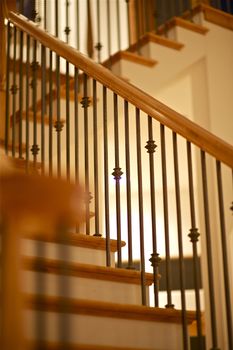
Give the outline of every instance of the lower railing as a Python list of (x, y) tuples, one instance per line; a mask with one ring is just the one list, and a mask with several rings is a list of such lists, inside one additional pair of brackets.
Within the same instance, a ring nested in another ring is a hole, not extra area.
[[(24, 158), (27, 173), (34, 172), (67, 179), (69, 183), (83, 184), (86, 196), (85, 209), (86, 225), (73, 225), (73, 232), (106, 237), (106, 265), (111, 266), (110, 238), (117, 239), (118, 249), (115, 263), (118, 268), (139, 268), (141, 273), (141, 287), (142, 305), (146, 304), (145, 273), (152, 272), (154, 276), (154, 287), (150, 306), (182, 309), (183, 349), (189, 349), (189, 338), (187, 316), (187, 309), (196, 309), (198, 349), (204, 349), (203, 336), (209, 349), (233, 349), (232, 302), (231, 284), (232, 270), (229, 262), (232, 255), (229, 234), (232, 216), (230, 209), (232, 193), (233, 150), (231, 146), (146, 94), (112, 74), (107, 70), (47, 33), (22, 17), (11, 13), (8, 22), (7, 49), (5, 152), (15, 158)], [(164, 285), (162, 293), (159, 286), (160, 268), (163, 264), (162, 280)], [(202, 317), (206, 319), (207, 333), (203, 334)], [(184, 270), (191, 258), (189, 275)], [(121, 240), (126, 241), (127, 249), (122, 249)], [(65, 73), (59, 72), (62, 64), (65, 68)], [(177, 268), (173, 270), (175, 258), (178, 262)], [(174, 286), (174, 279), (179, 281), (178, 288)]]

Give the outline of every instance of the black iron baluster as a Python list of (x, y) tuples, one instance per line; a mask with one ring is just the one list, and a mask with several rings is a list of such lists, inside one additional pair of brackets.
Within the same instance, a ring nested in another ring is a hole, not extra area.
[(165, 240), (166, 262), (166, 277), (167, 299), (167, 303), (166, 308), (174, 308), (174, 305), (172, 304), (171, 285), (171, 270), (170, 251), (169, 230), (169, 224), (168, 203), (167, 182), (167, 177), (166, 156), (165, 135), (165, 129), (164, 125), (160, 124), (161, 149), (162, 169), (162, 174), (163, 194), (163, 198), (164, 220), (164, 228)]
[(33, 42), (33, 62), (31, 63), (32, 75), (31, 87), (32, 89), (32, 98), (33, 118), (33, 144), (31, 148), (31, 151), (33, 156), (34, 170), (36, 167), (38, 151), (39, 153), (39, 147), (37, 143), (37, 72), (38, 68), (37, 55), (37, 42), (35, 39)]
[[(78, 101), (79, 81), (79, 71), (77, 67), (75, 67), (74, 84), (74, 126), (75, 148), (75, 183), (78, 184), (79, 184), (79, 120), (78, 105), (79, 101)], [(79, 233), (79, 226), (77, 223), (76, 228), (76, 232)]]
[(128, 101), (125, 100), (124, 103), (125, 128), (125, 146), (126, 168), (126, 179), (127, 201), (127, 224), (128, 240), (127, 244), (128, 248), (128, 266), (126, 266), (130, 269), (134, 269), (133, 262), (132, 240), (132, 215), (131, 194), (131, 181), (130, 160), (130, 146), (129, 125), (129, 114)]
[(53, 53), (50, 49), (49, 56), (49, 175), (51, 176), (53, 172), (53, 94), (54, 96), (53, 89)]
[(220, 161), (216, 161), (217, 182), (218, 190), (219, 210), (220, 222), (221, 232), (222, 252), (223, 268), (225, 288), (226, 315), (227, 315), (228, 338), (228, 345), (230, 349), (233, 349), (233, 331), (232, 314), (232, 310), (230, 290), (229, 272), (228, 263), (228, 255), (226, 235), (225, 219), (224, 210), (223, 192), (222, 183), (222, 178), (221, 165)]
[(90, 235), (90, 199), (89, 176), (89, 148), (88, 133), (89, 129), (88, 116), (88, 108), (90, 105), (90, 100), (88, 96), (87, 81), (87, 76), (85, 73), (83, 76), (83, 93), (84, 95), (81, 102), (82, 106), (84, 110), (84, 145), (85, 151), (84, 149), (85, 157), (85, 182), (86, 202), (86, 235)]
[[(19, 144), (19, 158), (22, 158), (22, 122), (23, 104), (23, 74), (19, 74), (19, 127), (18, 132), (19, 132), (18, 136)], [(24, 42), (23, 40), (24, 36), (23, 31), (20, 31), (20, 57), (19, 61), (20, 63), (20, 67), (22, 67), (23, 61), (23, 50)]]
[(69, 40), (69, 35), (71, 30), (69, 26), (69, 7), (70, 5), (69, 0), (66, 0), (66, 7), (65, 11), (66, 17), (66, 26), (64, 30), (64, 31), (66, 35), (66, 41), (68, 44)]
[(44, 28), (46, 31), (47, 27), (47, 0), (44, 0)]
[(209, 212), (208, 189), (207, 179), (206, 160), (205, 152), (201, 150), (201, 156), (202, 178), (203, 191), (204, 213), (205, 224), (206, 236), (206, 241), (207, 261), (208, 271), (209, 289), (210, 311), (211, 316), (210, 323), (211, 321), (212, 344), (212, 349), (218, 349), (217, 331), (216, 316), (215, 298), (214, 293), (214, 287), (213, 266), (212, 249), (211, 234), (210, 223)]
[(42, 174), (44, 173), (45, 169), (45, 122), (46, 102), (46, 50), (44, 46), (42, 46), (41, 51), (41, 164), (42, 162), (41, 168)]
[(108, 129), (107, 108), (107, 90), (105, 86), (103, 86), (103, 118), (104, 140), (104, 186), (105, 208), (105, 225), (106, 247), (106, 264), (107, 266), (111, 266), (110, 245), (110, 233), (109, 212), (109, 180), (108, 176), (109, 176), (108, 154)]
[(93, 123), (94, 139), (93, 148), (94, 156), (94, 187), (95, 207), (95, 232), (94, 236), (101, 236), (100, 232), (99, 221), (99, 172), (98, 165), (99, 167), (98, 158), (98, 136), (97, 131), (98, 127), (97, 120), (97, 101), (96, 84), (96, 80), (93, 80)]
[(58, 23), (59, 19), (59, 15), (58, 4), (58, 0), (55, 0), (55, 36), (58, 37), (59, 35), (59, 21)]
[(27, 36), (26, 59), (26, 119), (25, 123), (26, 123), (25, 129), (26, 147), (26, 170), (28, 173), (29, 169), (29, 146), (30, 148), (29, 141), (29, 114), (30, 94), (30, 37), (28, 34)]
[(9, 97), (10, 91), (10, 62), (11, 36), (11, 32), (10, 21), (8, 21), (7, 28), (7, 53), (6, 72), (6, 101), (5, 120), (5, 153), (8, 154), (9, 150), (9, 122), (10, 124), (9, 115), (9, 111), (10, 95)]
[(69, 63), (70, 62), (66, 61), (66, 172), (67, 180), (70, 180), (70, 78), (69, 67)]
[(176, 203), (177, 225), (178, 240), (179, 254), (179, 263), (180, 285), (181, 297), (182, 313), (182, 317), (183, 339), (183, 350), (189, 350), (189, 339), (187, 325), (186, 301), (185, 292), (185, 282), (184, 263), (183, 248), (182, 225), (181, 207), (180, 190), (179, 167), (178, 153), (177, 140), (177, 134), (173, 131), (173, 147), (174, 169), (175, 183)]
[(121, 170), (119, 162), (119, 136), (118, 115), (118, 97), (116, 93), (113, 94), (114, 116), (114, 134), (115, 156), (115, 166), (114, 170), (112, 174), (114, 176), (115, 182), (116, 204), (116, 213), (117, 235), (117, 265), (118, 267), (122, 267), (122, 262), (121, 241), (121, 211), (120, 190), (120, 180), (123, 173)]
[(12, 95), (12, 157), (15, 157), (16, 135), (16, 96), (18, 89), (18, 87), (16, 83), (16, 57), (17, 51), (16, 53), (17, 45), (17, 30), (15, 26), (14, 27), (14, 34), (13, 46), (14, 44), (13, 51), (13, 83), (10, 90)]
[(122, 50), (121, 49), (121, 30), (120, 15), (120, 4), (119, 0), (117, 0), (116, 6), (117, 8), (117, 33), (118, 47), (118, 51)]
[(189, 189), (190, 212), (191, 220), (191, 227), (190, 232), (188, 235), (192, 243), (193, 257), (193, 263), (194, 285), (195, 293), (196, 313), (197, 327), (198, 345), (200, 350), (204, 349), (203, 347), (202, 330), (201, 313), (199, 284), (199, 280), (198, 278), (200, 274), (199, 272), (198, 257), (197, 244), (199, 240), (200, 235), (196, 226), (196, 220), (195, 205), (194, 192), (193, 171), (192, 160), (192, 156), (191, 143), (187, 140), (187, 157), (188, 167)]
[(79, 28), (80, 18), (79, 4), (79, 0), (76, 0), (76, 4), (77, 18), (77, 31), (76, 29), (77, 37), (77, 50), (80, 50), (80, 26)]
[(145, 282), (145, 258), (144, 237), (144, 223), (143, 202), (143, 189), (142, 178), (141, 145), (141, 141), (140, 120), (140, 111), (137, 107), (136, 110), (136, 133), (137, 155), (137, 162), (138, 184), (138, 192), (139, 214), (139, 224), (140, 246), (140, 254), (141, 276), (141, 287), (142, 305), (146, 305), (147, 303), (146, 297)]
[(63, 128), (63, 123), (61, 120), (61, 114), (60, 95), (60, 58), (57, 54), (56, 59), (56, 79), (57, 97), (56, 95), (57, 101), (56, 99), (57, 107), (56, 105), (57, 111), (57, 119), (55, 125), (54, 124), (57, 134), (57, 174), (59, 178), (61, 175), (61, 132)]
[(97, 49), (98, 57), (98, 62), (102, 61), (101, 60), (101, 53), (102, 45), (100, 39), (100, 2), (101, 1), (97, 0), (97, 6), (96, 4), (97, 8), (97, 43), (95, 47)]
[(151, 205), (151, 213), (152, 235), (152, 245), (153, 243), (151, 258), (150, 257), (151, 266), (153, 267), (154, 283), (154, 297), (155, 307), (159, 307), (159, 278), (158, 280), (159, 272), (159, 264), (161, 260), (158, 253), (157, 248), (157, 241), (156, 218), (156, 213), (155, 190), (155, 185), (154, 162), (154, 154), (157, 146), (153, 138), (153, 133), (152, 118), (148, 115), (148, 136), (149, 138), (145, 147), (149, 155), (150, 177), (150, 183)]
[(140, 56), (141, 52), (139, 43), (140, 35), (140, 7), (139, 2), (138, 0), (135, 4), (136, 10), (136, 31), (137, 39), (136, 37), (137, 43), (136, 41), (137, 48), (137, 52)]

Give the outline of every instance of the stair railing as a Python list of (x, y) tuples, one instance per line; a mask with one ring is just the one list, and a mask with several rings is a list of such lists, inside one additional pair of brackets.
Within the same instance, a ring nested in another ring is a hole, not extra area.
[[(204, 349), (202, 321), (204, 309), (208, 331), (206, 335), (207, 344), (214, 349), (218, 348), (223, 336), (227, 349), (232, 349), (232, 296), (230, 292), (229, 239), (228, 235), (231, 217), (230, 207), (232, 191), (233, 147), (132, 85), (115, 76), (108, 70), (89, 59), (68, 45), (39, 28), (22, 16), (10, 12), (7, 28), (7, 60), (6, 123), (5, 146), (6, 152), (16, 158), (25, 158), (27, 171), (35, 171), (57, 177), (65, 177), (70, 183), (79, 183), (83, 181), (87, 200), (85, 209), (86, 225), (74, 227), (75, 232), (106, 236), (106, 266), (112, 265), (110, 253), (110, 238), (116, 238), (118, 243), (117, 267), (135, 268), (138, 264), (141, 274), (142, 305), (148, 304), (146, 272), (151, 271), (154, 276), (154, 307), (178, 308), (182, 309), (183, 349), (189, 349), (189, 339), (187, 310), (190, 306), (188, 302), (186, 284), (188, 279), (192, 289), (197, 321), (197, 336), (199, 349)], [(185, 273), (186, 260), (190, 255), (192, 262), (192, 274)], [(179, 279), (179, 298), (175, 294), (174, 275)], [(226, 338), (221, 334), (218, 319), (226, 326)], [(121, 245), (122, 239), (127, 242), (128, 251), (124, 252)], [(164, 260), (164, 272), (160, 281), (160, 269)], [(178, 258), (178, 269), (173, 271), (174, 261)], [(65, 74), (60, 71), (61, 63), (65, 68)], [(164, 294), (160, 289), (163, 280)], [(205, 309), (203, 305), (203, 292), (205, 300)], [(222, 282), (219, 286), (219, 277)]]

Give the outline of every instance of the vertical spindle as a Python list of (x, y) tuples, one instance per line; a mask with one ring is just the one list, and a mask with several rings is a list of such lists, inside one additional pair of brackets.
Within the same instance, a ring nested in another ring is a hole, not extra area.
[(11, 32), (10, 21), (8, 21), (7, 28), (7, 53), (6, 72), (6, 101), (5, 120), (5, 151), (7, 155), (9, 151), (9, 122), (10, 124), (9, 115), (9, 111), (10, 95), (9, 97), (10, 91), (10, 62), (11, 36)]
[(133, 262), (132, 241), (132, 215), (131, 194), (131, 180), (130, 159), (130, 145), (129, 118), (129, 110), (128, 101), (124, 100), (124, 106), (125, 128), (125, 148), (126, 170), (126, 180), (127, 202), (127, 224), (128, 240), (127, 244), (128, 248), (128, 267), (129, 269), (133, 269)]
[(55, 124), (55, 128), (57, 133), (57, 174), (59, 178), (61, 175), (61, 132), (63, 128), (63, 124), (61, 120), (61, 114), (60, 95), (60, 58), (57, 54), (56, 59), (56, 78), (57, 94), (56, 98), (57, 98), (56, 102), (57, 106), (56, 105), (57, 113), (57, 119)]
[(170, 250), (169, 228), (169, 222), (168, 203), (168, 199), (167, 176), (166, 155), (165, 134), (165, 129), (164, 125), (160, 124), (161, 149), (162, 169), (162, 177), (163, 195), (163, 199), (164, 221), (164, 230), (165, 240), (166, 262), (166, 277), (167, 299), (167, 303), (166, 308), (172, 308), (175, 306), (172, 304), (171, 285), (171, 271)]
[(26, 103), (26, 117), (25, 124), (26, 122), (25, 128), (26, 148), (26, 170), (28, 173), (29, 169), (29, 146), (30, 148), (29, 141), (29, 114), (30, 94), (30, 37), (31, 36), (27, 35), (26, 58)]
[(220, 161), (216, 161), (217, 183), (218, 190), (219, 212), (220, 223), (221, 233), (222, 253), (223, 269), (225, 289), (224, 288), (225, 293), (226, 313), (227, 317), (228, 339), (228, 345), (230, 349), (233, 349), (233, 331), (232, 314), (232, 310), (230, 290), (229, 272), (228, 261), (228, 252), (227, 245), (225, 220), (223, 194), (221, 165)]
[(117, 265), (118, 267), (122, 267), (122, 262), (121, 241), (121, 211), (120, 190), (120, 180), (123, 173), (121, 170), (119, 158), (119, 132), (118, 117), (119, 119), (118, 112), (118, 97), (116, 93), (114, 93), (113, 96), (114, 119), (114, 135), (115, 157), (115, 166), (114, 170), (112, 174), (113, 175), (115, 180), (116, 206), (116, 214), (117, 236)]
[(118, 47), (118, 51), (122, 50), (121, 49), (121, 30), (120, 15), (120, 4), (119, 0), (117, 0), (116, 5), (117, 21), (117, 35)]
[(128, 45), (126, 46), (130, 46), (131, 42), (131, 28), (130, 17), (129, 0), (126, 0), (127, 12), (127, 22), (128, 38)]
[(159, 264), (161, 260), (158, 253), (157, 248), (157, 241), (156, 218), (156, 213), (155, 190), (155, 184), (154, 161), (154, 154), (157, 146), (153, 138), (153, 131), (152, 118), (148, 115), (148, 139), (147, 144), (145, 147), (149, 155), (150, 178), (150, 185), (151, 207), (151, 213), (152, 235), (152, 252), (150, 260), (151, 264), (153, 268), (154, 282), (154, 297), (155, 307), (159, 307), (159, 278), (158, 280), (159, 272)]
[(44, 46), (42, 46), (41, 51), (41, 161), (42, 165), (41, 166), (41, 170), (42, 174), (44, 174), (45, 168), (45, 123), (46, 103), (46, 50)]
[(141, 149), (141, 138), (140, 115), (140, 111), (137, 107), (136, 110), (136, 114), (135, 112), (136, 122), (136, 136), (137, 158), (137, 164), (138, 186), (138, 192), (139, 214), (139, 226), (140, 248), (140, 254), (141, 276), (141, 287), (142, 305), (146, 305), (147, 303), (146, 297), (145, 282), (145, 258), (144, 235), (144, 223), (143, 200), (143, 195), (142, 172)]
[(100, 38), (100, 2), (101, 1), (97, 0), (97, 6), (96, 4), (97, 8), (97, 43), (95, 47), (97, 50), (98, 58), (98, 62), (101, 62), (101, 52), (102, 46)]
[(59, 18), (58, 1), (59, 0), (55, 0), (55, 36), (58, 37), (59, 35), (59, 22), (57, 21), (59, 21), (58, 17)]
[(49, 160), (49, 175), (52, 176), (53, 172), (53, 99), (54, 95), (53, 90), (53, 53), (50, 49), (49, 56), (49, 143), (49, 148), (48, 152)]
[(47, 30), (47, 0), (44, 0), (44, 29)]
[[(74, 84), (74, 129), (75, 149), (75, 175), (75, 183), (78, 184), (79, 184), (79, 116), (78, 107), (79, 101), (78, 101), (79, 81), (79, 71), (77, 67), (75, 67)], [(79, 226), (77, 223), (76, 228), (76, 232), (79, 233)]]
[(218, 349), (217, 329), (216, 318), (216, 311), (214, 291), (215, 291), (214, 286), (213, 264), (212, 249), (211, 231), (210, 226), (209, 206), (208, 193), (207, 175), (206, 162), (206, 157), (205, 152), (201, 150), (201, 157), (202, 179), (203, 192), (204, 212), (205, 227), (206, 235), (206, 242), (207, 260), (208, 272), (209, 290), (210, 312), (211, 316), (210, 320), (211, 324), (212, 346), (213, 349)]
[(70, 62), (66, 61), (66, 174), (67, 180), (70, 180), (70, 78), (69, 67), (69, 63)]
[(108, 68), (111, 69), (111, 55), (112, 51), (111, 42), (111, 26), (110, 17), (111, 19), (110, 3), (111, 2), (107, 1), (107, 34), (108, 50), (109, 64)]
[(66, 0), (66, 6), (65, 10), (66, 20), (66, 26), (64, 31), (66, 35), (66, 42), (69, 43), (69, 35), (71, 30), (69, 26), (69, 7), (70, 5), (69, 0)]
[(105, 214), (105, 225), (106, 247), (106, 265), (111, 267), (110, 246), (110, 236), (109, 203), (109, 172), (108, 151), (108, 125), (107, 112), (108, 114), (107, 105), (107, 90), (105, 86), (103, 86), (103, 118), (104, 140), (104, 192)]
[(31, 63), (32, 75), (31, 87), (32, 89), (32, 98), (33, 118), (33, 144), (31, 148), (31, 152), (33, 156), (34, 169), (35, 167), (36, 169), (37, 157), (39, 151), (39, 147), (37, 143), (37, 71), (38, 67), (37, 56), (37, 42), (35, 39), (33, 42), (33, 62)]
[(18, 87), (16, 83), (16, 67), (17, 41), (17, 31), (16, 26), (14, 26), (13, 35), (14, 35), (13, 46), (13, 83), (10, 90), (12, 95), (12, 151), (12, 157), (15, 157), (16, 137), (16, 96), (18, 88)]
[[(23, 76), (22, 71), (21, 74), (19, 76), (19, 127), (18, 132), (19, 132), (18, 136), (19, 144), (19, 158), (22, 158), (23, 154), (22, 153), (22, 122), (23, 104), (23, 97), (24, 93), (23, 88), (24, 88), (23, 81)], [(19, 61), (20, 63), (20, 67), (22, 67), (23, 63), (23, 50), (24, 42), (23, 40), (24, 36), (23, 31), (20, 31), (20, 57)]]
[(77, 50), (80, 50), (80, 25), (79, 27), (80, 19), (79, 3), (79, 0), (76, 0), (76, 7), (77, 19), (76, 24), (77, 22), (76, 26), (77, 25), (76, 29), (77, 41)]
[(186, 301), (185, 292), (185, 277), (184, 266), (183, 243), (183, 236), (181, 208), (180, 188), (179, 167), (178, 153), (177, 140), (177, 134), (173, 131), (173, 147), (174, 169), (175, 185), (176, 201), (176, 205), (177, 227), (178, 238), (179, 260), (179, 264), (180, 286), (181, 297), (182, 313), (182, 317), (183, 339), (183, 350), (189, 350), (189, 341), (187, 325)]
[(198, 276), (200, 275), (199, 271), (198, 258), (198, 250), (197, 244), (199, 240), (200, 235), (196, 226), (195, 200), (194, 195), (193, 167), (192, 162), (192, 154), (191, 143), (187, 140), (187, 158), (188, 168), (189, 190), (190, 213), (191, 221), (191, 227), (190, 232), (188, 235), (192, 244), (193, 258), (193, 265), (194, 287), (195, 293), (196, 313), (197, 327), (198, 345), (200, 350), (204, 350), (203, 346), (202, 329), (201, 315), (200, 294), (200, 289)]

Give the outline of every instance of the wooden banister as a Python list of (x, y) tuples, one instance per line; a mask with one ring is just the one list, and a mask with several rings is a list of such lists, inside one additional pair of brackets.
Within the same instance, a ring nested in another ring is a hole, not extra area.
[(11, 12), (9, 18), (13, 24), (37, 40), (43, 45), (49, 48), (65, 59), (85, 72), (85, 73), (113, 91), (123, 98), (128, 101), (141, 110), (199, 147), (206, 152), (210, 154), (220, 161), (233, 168), (233, 146), (232, 146), (182, 115), (152, 97), (136, 87), (121, 79), (102, 66), (97, 64), (93, 61), (80, 53), (75, 49), (69, 46), (62, 41), (56, 38), (39, 28), (32, 22), (28, 21), (25, 17), (17, 15)]

